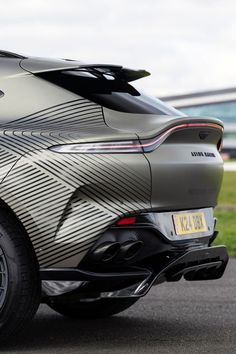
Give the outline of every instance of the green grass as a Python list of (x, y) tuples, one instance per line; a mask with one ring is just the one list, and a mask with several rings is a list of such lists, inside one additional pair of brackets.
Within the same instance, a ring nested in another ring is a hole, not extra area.
[[(224, 175), (222, 186), (218, 202), (218, 207), (219, 205), (218, 211), (216, 208), (215, 215), (218, 220), (217, 225), (217, 229), (220, 233), (214, 243), (215, 244), (222, 244), (226, 245), (229, 251), (230, 255), (236, 257), (236, 172), (230, 172), (226, 171)], [(235, 211), (233, 210), (235, 207)]]
[(217, 218), (217, 226), (216, 228), (219, 232), (219, 234), (214, 242), (215, 245), (219, 245), (222, 244), (226, 245), (231, 256), (232, 256), (236, 257), (236, 210), (235, 212), (231, 211), (217, 211), (216, 210), (215, 215)]
[(236, 172), (230, 172), (228, 171), (224, 173), (224, 174), (221, 191), (220, 194), (218, 202), (218, 205), (235, 205), (235, 209), (236, 207)]

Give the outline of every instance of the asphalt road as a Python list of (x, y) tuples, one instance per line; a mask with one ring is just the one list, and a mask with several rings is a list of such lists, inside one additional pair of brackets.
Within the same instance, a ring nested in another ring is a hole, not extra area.
[(8, 353), (66, 353), (107, 353), (111, 354), (120, 353), (179, 353), (183, 354), (206, 353), (236, 353), (236, 260), (231, 260), (224, 277), (220, 280), (208, 282), (183, 282), (163, 284), (153, 288), (150, 293), (122, 314), (109, 319), (92, 321), (79, 321), (66, 319), (52, 311), (46, 306), (41, 306), (29, 330), (18, 339), (14, 338), (8, 346), (0, 348), (1, 352)]

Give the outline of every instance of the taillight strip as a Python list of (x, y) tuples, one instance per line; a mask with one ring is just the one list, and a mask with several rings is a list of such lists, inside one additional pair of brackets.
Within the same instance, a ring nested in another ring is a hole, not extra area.
[(223, 128), (221, 125), (214, 123), (183, 123), (185, 124), (180, 124), (168, 129), (162, 133), (160, 135), (145, 142), (141, 143), (135, 140), (131, 141), (108, 142), (90, 143), (82, 143), (59, 145), (53, 146), (48, 149), (56, 152), (65, 153), (85, 153), (89, 154), (114, 153), (135, 153), (150, 152), (154, 150), (164, 142), (171, 134), (180, 129), (186, 128), (197, 127), (205, 127), (217, 129), (221, 130), (223, 133)]

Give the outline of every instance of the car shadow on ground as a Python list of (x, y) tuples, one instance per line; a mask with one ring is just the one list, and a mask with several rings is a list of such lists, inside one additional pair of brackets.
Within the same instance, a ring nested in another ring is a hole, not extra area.
[(106, 319), (88, 320), (74, 320), (63, 317), (45, 308), (44, 312), (40, 311), (28, 329), (20, 335), (16, 337), (6, 344), (1, 343), (0, 350), (3, 352), (37, 352), (37, 351), (50, 353), (64, 350), (66, 352), (74, 348), (82, 348), (86, 351), (94, 351), (99, 349), (101, 352), (112, 351), (116, 348), (123, 349), (125, 353), (127, 348), (133, 348), (145, 346), (147, 348), (167, 341), (174, 344), (185, 340), (186, 332), (194, 342), (196, 337), (205, 337), (206, 330), (203, 324), (197, 326), (184, 320), (179, 323), (178, 319), (174, 320), (170, 320), (158, 319), (158, 312), (151, 319), (143, 313), (138, 317), (135, 309), (124, 312), (123, 314)]

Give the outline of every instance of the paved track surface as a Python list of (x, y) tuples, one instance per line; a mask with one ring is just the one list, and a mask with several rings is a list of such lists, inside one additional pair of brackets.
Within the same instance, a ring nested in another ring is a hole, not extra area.
[(152, 289), (148, 295), (122, 314), (109, 319), (92, 321), (79, 321), (66, 319), (52, 311), (46, 306), (41, 306), (30, 328), (18, 339), (12, 338), (11, 343), (4, 347), (0, 345), (1, 353), (59, 353), (100, 353), (111, 354), (120, 353), (124, 354), (133, 353), (179, 353), (183, 354), (204, 353), (236, 353), (236, 260), (231, 260), (224, 277), (220, 280), (208, 282), (184, 282), (163, 284)]

